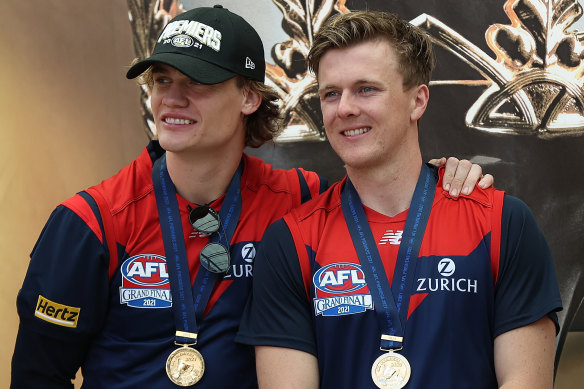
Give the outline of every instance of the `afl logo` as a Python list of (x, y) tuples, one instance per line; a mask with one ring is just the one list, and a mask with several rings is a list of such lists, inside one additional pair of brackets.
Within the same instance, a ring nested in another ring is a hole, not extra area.
[(444, 258), (439, 261), (438, 266), (438, 271), (442, 276), (447, 277), (451, 276), (455, 273), (456, 266), (453, 260), (449, 258)]
[(345, 294), (349, 292), (353, 292), (361, 289), (367, 286), (364, 275), (360, 266), (352, 263), (335, 263), (326, 266), (318, 270), (313, 277), (313, 282), (316, 288), (323, 292), (335, 294)]
[(193, 38), (187, 35), (182, 34), (172, 38), (171, 44), (176, 47), (189, 47), (193, 46), (194, 42)]
[(121, 269), (122, 277), (133, 284), (139, 286), (153, 287), (165, 285), (169, 283), (165, 257), (152, 254), (141, 254), (128, 259), (122, 264)]

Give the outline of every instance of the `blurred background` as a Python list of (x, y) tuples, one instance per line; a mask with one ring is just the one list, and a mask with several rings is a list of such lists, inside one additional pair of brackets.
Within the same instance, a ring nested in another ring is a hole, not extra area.
[[(134, 159), (155, 133), (148, 116), (148, 95), (124, 75), (133, 57), (146, 55), (163, 23), (182, 10), (219, 3), (249, 20), (258, 30), (264, 41), (268, 66), (267, 82), (279, 90), (286, 103), (287, 129), (278, 141), (248, 152), (280, 167), (300, 166), (318, 171), (332, 182), (344, 176), (342, 165), (323, 138), (313, 80), (302, 64), (312, 28), (294, 32), (289, 26), (304, 15), (292, 14), (286, 0), (164, 1), (118, 1), (82, 2), (70, 0), (5, 1), (0, 18), (0, 51), (3, 64), (0, 73), (0, 130), (6, 143), (0, 174), (0, 247), (7, 266), (0, 274), (0, 344), (6, 345), (0, 353), (0, 387), (9, 387), (11, 358), (18, 324), (15, 302), (34, 244), (54, 207), (75, 193), (110, 176)], [(574, 16), (548, 25), (524, 25), (526, 30), (545, 29), (558, 39), (560, 50), (535, 54), (557, 60), (550, 69), (504, 43), (514, 35), (511, 3), (520, 3), (525, 13), (534, 12), (529, 1), (480, 0), (369, 1), (328, 1), (296, 2), (315, 4), (313, 10), (302, 4), (301, 8), (315, 18), (364, 8), (391, 10), (425, 27), (436, 40), (438, 64), (431, 89), (430, 105), (421, 125), (422, 148), (426, 158), (452, 155), (473, 160), (495, 176), (497, 186), (522, 199), (531, 207), (552, 248), (566, 308), (560, 317), (564, 327), (558, 339), (560, 353), (555, 389), (580, 388), (584, 379), (584, 322), (581, 307), (584, 291), (584, 201), (584, 182), (576, 175), (584, 145), (582, 74), (584, 70), (584, 23), (580, 18), (582, 1), (537, 1), (570, 10)], [(537, 126), (506, 97), (491, 92), (494, 84), (501, 90), (524, 74), (546, 71), (563, 75), (565, 81), (552, 83), (544, 76), (522, 86), (526, 97), (541, 104), (534, 109)], [(458, 46), (471, 43), (471, 56), (462, 56), (443, 37), (463, 37)], [(566, 108), (557, 117), (550, 113), (563, 93)], [(485, 77), (490, 68), (501, 77)], [(425, 13), (432, 18), (418, 18)]]

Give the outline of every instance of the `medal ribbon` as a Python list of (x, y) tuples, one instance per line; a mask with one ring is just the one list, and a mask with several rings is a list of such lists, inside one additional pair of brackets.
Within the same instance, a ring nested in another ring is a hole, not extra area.
[(341, 193), (341, 201), (343, 213), (367, 283), (375, 305), (375, 309), (382, 334), (380, 348), (384, 350), (394, 350), (402, 347), (403, 338), (413, 280), (415, 273), (415, 261), (412, 265), (412, 260), (417, 258), (430, 212), (434, 197), (437, 177), (429, 167), (423, 164), (415, 189), (406, 221), (398, 254), (392, 285), (389, 284), (382, 261), (358, 194), (348, 177)]
[[(176, 330), (176, 344), (197, 344), (197, 318), (201, 319), (217, 279), (219, 275), (208, 271), (200, 265), (192, 290), (190, 294), (190, 276), (182, 225), (175, 188), (169, 175), (166, 164), (166, 154), (154, 162), (152, 176), (161, 229), (163, 238), (171, 291)], [(243, 167), (243, 160), (232, 178), (219, 214), (223, 228), (210, 238), (211, 242), (224, 241), (228, 248), (237, 224), (241, 210), (241, 190), (240, 186)]]

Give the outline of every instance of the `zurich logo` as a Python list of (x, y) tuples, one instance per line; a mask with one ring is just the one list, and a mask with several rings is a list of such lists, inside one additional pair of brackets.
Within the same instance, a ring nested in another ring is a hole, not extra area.
[(141, 254), (129, 258), (121, 265), (121, 273), (123, 278), (135, 285), (151, 287), (154, 286), (161, 286), (169, 283), (165, 257), (152, 254)]
[(363, 271), (359, 265), (351, 263), (334, 263), (321, 268), (313, 275), (313, 282), (316, 288), (323, 292), (335, 294), (341, 294), (356, 291), (367, 286)]
[(242, 248), (241, 253), (244, 260), (249, 263), (253, 263), (253, 261), (256, 255), (256, 251), (255, 247), (253, 243), (248, 243)]
[(438, 266), (438, 271), (441, 275), (445, 277), (449, 277), (453, 275), (455, 271), (456, 267), (455, 263), (452, 259), (448, 258), (444, 258), (439, 261)]

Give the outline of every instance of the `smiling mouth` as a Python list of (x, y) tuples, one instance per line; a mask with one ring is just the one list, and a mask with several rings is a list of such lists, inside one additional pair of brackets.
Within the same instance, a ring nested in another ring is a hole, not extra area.
[(163, 119), (164, 122), (170, 124), (177, 124), (182, 125), (189, 124), (193, 124), (194, 122), (193, 120), (183, 119), (177, 118), (167, 117)]
[(358, 128), (360, 129), (355, 129), (343, 131), (342, 134), (345, 136), (354, 136), (363, 134), (370, 131), (372, 129), (370, 128)]

